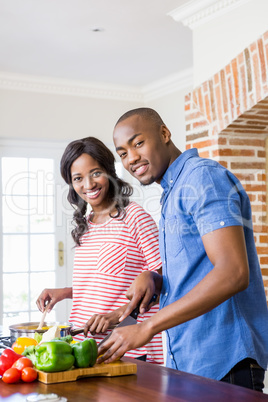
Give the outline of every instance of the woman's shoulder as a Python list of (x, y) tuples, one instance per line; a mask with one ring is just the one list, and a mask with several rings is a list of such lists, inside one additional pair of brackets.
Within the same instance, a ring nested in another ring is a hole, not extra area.
[(137, 219), (139, 220), (146, 217), (147, 219), (150, 218), (152, 219), (150, 215), (146, 212), (142, 206), (133, 201), (131, 201), (125, 209), (126, 213), (126, 219), (124, 220), (130, 220)]

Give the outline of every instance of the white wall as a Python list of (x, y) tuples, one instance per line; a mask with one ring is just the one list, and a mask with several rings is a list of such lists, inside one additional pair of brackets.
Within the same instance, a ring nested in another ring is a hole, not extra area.
[(128, 109), (140, 106), (137, 102), (130, 102), (113, 100), (95, 99), (85, 97), (29, 92), (25, 91), (7, 90), (0, 90), (0, 137), (36, 139), (64, 141), (69, 141), (92, 135), (98, 137), (103, 141), (112, 143), (112, 130), (117, 118)]
[(193, 32), (194, 75), (194, 87), (198, 86), (216, 73), (253, 42), (268, 30), (268, 0), (252, 0), (240, 6), (195, 28)]

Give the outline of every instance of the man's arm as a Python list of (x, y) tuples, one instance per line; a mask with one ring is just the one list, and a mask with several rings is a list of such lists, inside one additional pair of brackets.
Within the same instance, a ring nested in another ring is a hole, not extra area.
[(129, 327), (115, 329), (113, 333), (107, 341), (100, 347), (99, 354), (103, 354), (99, 362), (105, 361), (108, 363), (123, 355), (126, 351), (140, 347), (149, 342), (155, 334), (190, 320), (206, 313), (225, 301), (237, 293), (247, 288), (249, 281), (249, 270), (244, 236), (243, 227), (239, 226), (232, 226), (216, 230), (203, 236), (202, 239), (207, 255), (214, 267), (193, 289), (180, 299), (164, 308), (150, 318), (137, 325), (130, 329)]

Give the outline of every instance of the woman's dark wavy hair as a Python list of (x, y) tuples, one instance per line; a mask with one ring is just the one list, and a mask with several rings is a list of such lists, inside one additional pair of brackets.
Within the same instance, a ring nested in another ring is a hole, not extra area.
[(71, 174), (71, 167), (74, 161), (83, 154), (87, 154), (97, 161), (102, 168), (106, 171), (109, 181), (109, 188), (107, 196), (108, 198), (115, 207), (118, 212), (114, 215), (109, 214), (113, 218), (118, 218), (123, 219), (125, 215), (125, 211), (124, 209), (129, 203), (129, 197), (133, 194), (133, 189), (129, 184), (118, 177), (115, 170), (115, 159), (113, 153), (98, 139), (94, 137), (89, 137), (71, 142), (66, 148), (61, 159), (60, 166), (61, 175), (65, 181), (69, 186), (69, 190), (67, 198), (68, 200), (75, 210), (73, 217), (73, 221), (76, 225), (71, 234), (77, 246), (80, 246), (80, 237), (88, 230), (88, 226), (86, 216), (87, 206), (87, 202), (80, 198), (73, 188)]

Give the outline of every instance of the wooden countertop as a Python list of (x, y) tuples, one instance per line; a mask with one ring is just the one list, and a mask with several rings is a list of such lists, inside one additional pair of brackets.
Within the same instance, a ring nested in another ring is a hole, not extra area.
[[(170, 402), (174, 401), (223, 402), (255, 402), (268, 401), (268, 395), (236, 386), (212, 380), (144, 362), (136, 360), (137, 366), (137, 375), (132, 375), (117, 377), (93, 377), (80, 379), (76, 381), (54, 384), (45, 384), (38, 381), (31, 383), (6, 384), (0, 381), (0, 400), (6, 402), (25, 402), (27, 395), (36, 392), (44, 394), (49, 393), (54, 393), (67, 398), (68, 402), (101, 401), (101, 402), (136, 401), (155, 402), (166, 401)], [(131, 359), (127, 358), (123, 358), (123, 361), (134, 361)]]

